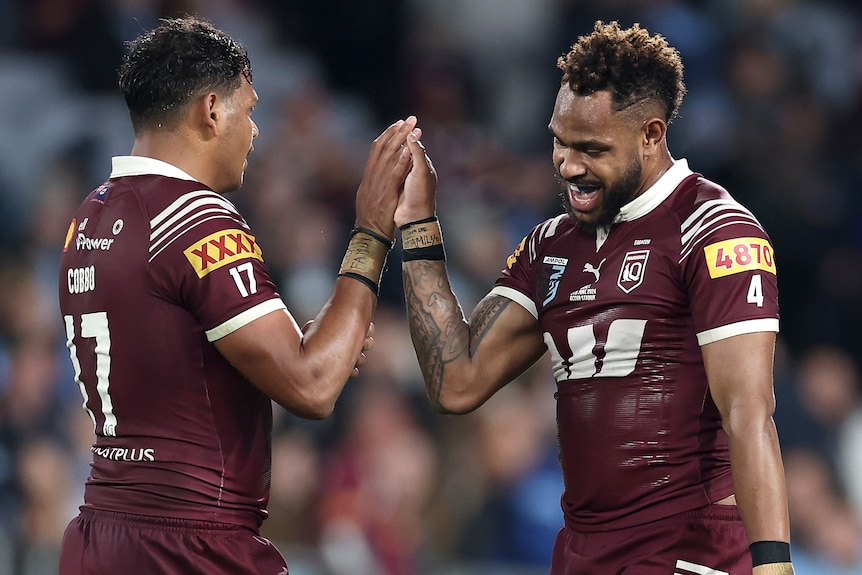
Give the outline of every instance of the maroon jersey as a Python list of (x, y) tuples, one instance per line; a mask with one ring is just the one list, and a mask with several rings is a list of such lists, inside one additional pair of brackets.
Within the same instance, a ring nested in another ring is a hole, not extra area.
[(493, 291), (522, 305), (539, 320), (552, 362), (557, 391), (558, 435), (565, 490), (561, 501), (567, 525), (586, 531), (637, 525), (702, 506), (732, 494), (728, 444), (710, 393), (699, 346), (738, 334), (779, 330), (776, 271), (770, 239), (754, 216), (718, 186), (691, 172), (682, 159), (646, 192), (625, 206), (611, 227), (588, 233), (564, 214), (538, 225), (517, 248)]
[(257, 528), (266, 515), (270, 478), (271, 400), (238, 373), (211, 343), (263, 315), (285, 307), (264, 265), (261, 250), (243, 218), (229, 201), (171, 165), (144, 157), (117, 157), (109, 180), (90, 194), (77, 211), (68, 232), (60, 267), (59, 296), (75, 377), (96, 433), (91, 474), (85, 490), (85, 507), (131, 513), (239, 524)]

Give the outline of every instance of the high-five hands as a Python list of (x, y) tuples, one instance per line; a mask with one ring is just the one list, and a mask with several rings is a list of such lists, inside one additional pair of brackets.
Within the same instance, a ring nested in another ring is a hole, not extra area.
[(396, 209), (394, 218), (396, 226), (400, 227), (406, 224), (435, 215), (436, 209), (436, 197), (437, 175), (432, 162), (427, 154), (424, 146), (421, 141), (422, 131), (418, 127), (413, 129), (407, 137), (403, 154), (407, 154), (412, 161), (410, 169), (406, 177), (401, 195)]

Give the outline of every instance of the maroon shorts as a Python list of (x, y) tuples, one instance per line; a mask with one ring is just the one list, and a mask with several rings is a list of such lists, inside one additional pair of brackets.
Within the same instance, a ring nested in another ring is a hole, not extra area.
[(565, 527), (559, 532), (554, 545), (550, 575), (589, 575), (602, 574), (633, 575), (751, 575), (752, 567), (747, 537), (736, 506), (710, 505), (705, 507), (641, 526), (604, 532), (578, 532)]
[(65, 532), (60, 555), (59, 575), (102, 575), (128, 573), (171, 575), (211, 574), (274, 575), (287, 575), (288, 571), (285, 561), (273, 544), (248, 528), (220, 523), (180, 520), (100, 511), (82, 510), (78, 517), (71, 521)]

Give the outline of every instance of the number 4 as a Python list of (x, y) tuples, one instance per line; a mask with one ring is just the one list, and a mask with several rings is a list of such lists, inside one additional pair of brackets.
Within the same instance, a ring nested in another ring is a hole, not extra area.
[(755, 304), (759, 307), (763, 307), (764, 300), (761, 275), (759, 274), (754, 274), (751, 279), (747, 294), (747, 303)]

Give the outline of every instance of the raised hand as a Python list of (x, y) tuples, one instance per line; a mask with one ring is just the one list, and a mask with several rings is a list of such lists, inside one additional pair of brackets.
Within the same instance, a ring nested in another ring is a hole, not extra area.
[(413, 116), (390, 125), (372, 144), (362, 180), (358, 188), (356, 198), (356, 226), (366, 228), (390, 239), (394, 237), (395, 228), (393, 216), (399, 201), (399, 195), (411, 165), (411, 159), (406, 147), (408, 136), (414, 129), (418, 120)]
[(403, 190), (394, 217), (396, 226), (401, 226), (405, 224), (435, 215), (436, 203), (437, 175), (432, 162), (421, 141), (422, 129), (414, 128), (407, 138), (406, 147), (412, 160), (409, 172), (406, 177)]

